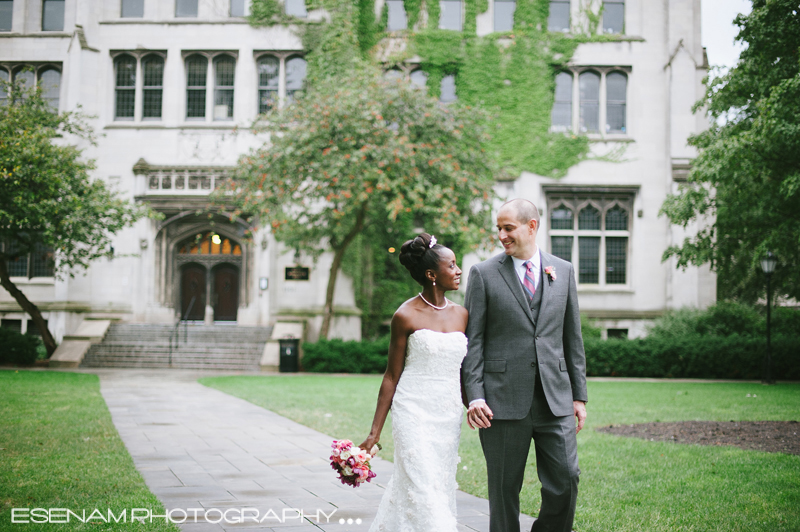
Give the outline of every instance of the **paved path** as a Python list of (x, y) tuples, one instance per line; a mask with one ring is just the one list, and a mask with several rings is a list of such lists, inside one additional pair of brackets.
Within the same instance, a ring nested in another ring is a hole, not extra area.
[[(117, 430), (148, 486), (167, 508), (187, 511), (190, 517), (180, 528), (188, 532), (232, 530), (272, 530), (281, 532), (307, 532), (323, 530), (334, 532), (367, 532), (394, 466), (388, 461), (375, 458), (373, 465), (378, 476), (373, 482), (355, 489), (339, 484), (329, 464), (330, 437), (243, 400), (196, 383), (198, 377), (215, 375), (220, 373), (175, 370), (89, 369), (81, 371), (99, 374), (102, 392)], [(458, 491), (458, 518), (460, 531), (488, 531), (488, 501)], [(530, 530), (532, 518), (522, 515), (523, 530)], [(229, 518), (216, 524), (208, 521), (218, 521), (227, 509)], [(175, 511), (171, 517), (181, 521), (184, 512)], [(244, 515), (248, 522), (234, 523), (235, 518)], [(197, 509), (198, 522), (193, 522), (192, 509)], [(301, 509), (306, 518), (298, 516)]]

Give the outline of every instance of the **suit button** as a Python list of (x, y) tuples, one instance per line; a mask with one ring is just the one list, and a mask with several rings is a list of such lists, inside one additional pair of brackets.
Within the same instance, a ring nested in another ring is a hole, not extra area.
[(532, 362), (531, 365), (531, 367), (536, 367), (536, 363), (534, 362)]

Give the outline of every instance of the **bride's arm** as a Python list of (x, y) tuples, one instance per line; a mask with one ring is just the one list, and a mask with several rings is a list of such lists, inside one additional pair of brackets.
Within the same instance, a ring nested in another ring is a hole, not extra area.
[(358, 446), (370, 453), (374, 445), (378, 443), (387, 416), (390, 409), (397, 385), (404, 366), (408, 336), (411, 333), (408, 320), (398, 311), (393, 317), (391, 325), (391, 338), (388, 356), (387, 368), (383, 378), (379, 392), (376, 410), (369, 435), (365, 441)]

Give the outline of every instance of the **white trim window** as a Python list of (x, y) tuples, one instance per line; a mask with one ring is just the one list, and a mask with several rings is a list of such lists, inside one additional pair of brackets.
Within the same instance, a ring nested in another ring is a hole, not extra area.
[(306, 60), (295, 52), (272, 52), (256, 51), (255, 56), (257, 66), (258, 110), (259, 114), (263, 114), (280, 107), (291, 104), (294, 98), (304, 89), (306, 76), (307, 66)]
[(176, 0), (175, 7), (175, 18), (198, 18), (198, 0)]
[(13, 0), (0, 0), (0, 32), (7, 32), (12, 30), (13, 20)]
[(629, 135), (627, 116), (628, 87), (630, 68), (624, 67), (574, 67), (569, 70), (562, 71), (556, 74), (554, 82), (554, 102), (551, 114), (551, 132), (570, 132), (602, 136)]
[(121, 0), (120, 18), (144, 18), (144, 0)]
[[(184, 58), (186, 89), (186, 97), (185, 120), (190, 121), (231, 121), (234, 117), (235, 76), (238, 54), (233, 51), (206, 52), (202, 51), (186, 51), (182, 54)], [(212, 98), (208, 98), (209, 86), (212, 92)]]
[[(29, 88), (36, 84), (40, 86), (42, 99), (47, 102), (54, 112), (58, 112), (60, 103), (61, 77), (61, 64), (47, 63), (24, 64), (20, 63), (0, 63), (0, 79), (7, 82), (21, 81)], [(8, 93), (0, 86), (0, 105), (7, 103)]]
[(569, 33), (571, 21), (570, 14), (570, 0), (550, 0), (549, 4), (548, 27), (548, 31), (552, 32)]
[[(54, 254), (52, 249), (39, 242), (33, 245), (32, 251), (14, 260), (9, 260), (7, 263), (8, 272), (10, 277), (20, 277), (30, 279), (36, 277), (54, 277)], [(12, 254), (14, 250), (14, 244), (6, 243), (3, 248)]]
[(516, 8), (516, 0), (494, 0), (493, 11), (493, 32), (508, 32), (513, 30), (514, 20), (514, 15)]
[(408, 22), (403, 0), (386, 0), (387, 18), (387, 31), (398, 31), (407, 29)]
[(624, 22), (625, 8), (625, 0), (603, 0), (602, 23), (602, 32), (605, 34), (624, 34), (625, 28)]
[(628, 284), (629, 274), (630, 213), (632, 208), (632, 198), (604, 197), (581, 197), (548, 197), (549, 221), (550, 253), (576, 265), (578, 285), (619, 286)]
[(42, 5), (42, 31), (64, 31), (65, 0), (43, 0)]
[(162, 52), (148, 51), (121, 51), (112, 53), (114, 65), (114, 85), (115, 89), (114, 106), (114, 121), (157, 121), (162, 120), (164, 67), (166, 54)]
[(462, 0), (439, 0), (440, 12), (438, 28), (444, 30), (463, 31), (463, 4)]

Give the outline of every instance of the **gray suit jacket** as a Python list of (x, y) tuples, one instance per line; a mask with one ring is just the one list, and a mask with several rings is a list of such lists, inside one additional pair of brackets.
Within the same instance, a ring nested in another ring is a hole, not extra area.
[(547, 253), (541, 252), (542, 270), (548, 266), (555, 267), (556, 280), (550, 281), (547, 275), (542, 275), (536, 291), (543, 290), (538, 320), (534, 318), (529, 301), (514, 270), (512, 258), (503, 253), (472, 267), (469, 276), (465, 305), (470, 314), (466, 333), (469, 339), (468, 351), (462, 366), (462, 378), (468, 401), (483, 397), (494, 413), (494, 419), (521, 419), (527, 415), (532, 405), (535, 379), (537, 371), (550, 409), (555, 416), (573, 415), (573, 400), (587, 401), (584, 348), (581, 334), (577, 290), (572, 264)]

